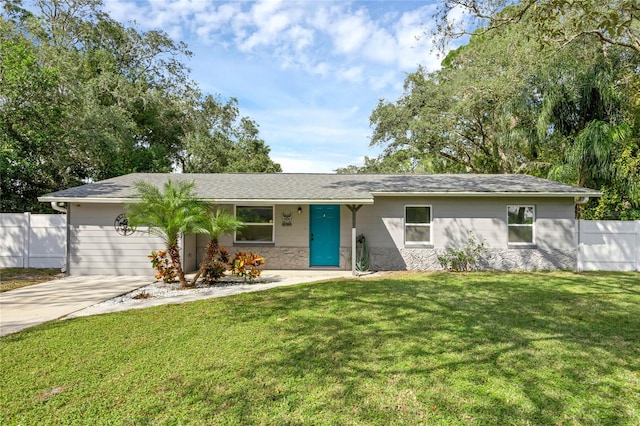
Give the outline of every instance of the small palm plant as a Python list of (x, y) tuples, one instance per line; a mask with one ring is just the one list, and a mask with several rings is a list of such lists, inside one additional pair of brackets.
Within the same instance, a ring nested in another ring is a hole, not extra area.
[(219, 236), (231, 233), (238, 229), (244, 227), (244, 223), (232, 215), (227, 210), (219, 209), (215, 211), (209, 210), (202, 220), (201, 227), (202, 231), (210, 236), (210, 240), (206, 249), (205, 256), (198, 271), (190, 284), (194, 286), (199, 278), (207, 269), (213, 261), (219, 250), (218, 241)]
[(159, 236), (164, 240), (167, 246), (167, 251), (182, 287), (185, 288), (189, 285), (187, 281), (181, 264), (179, 248), (179, 239), (181, 234), (190, 234), (202, 232), (202, 222), (207, 210), (206, 205), (193, 194), (195, 182), (172, 182), (170, 178), (165, 184), (162, 191), (148, 182), (137, 182), (136, 186), (138, 202), (129, 203), (126, 207), (129, 220), (132, 226), (147, 226), (149, 233)]

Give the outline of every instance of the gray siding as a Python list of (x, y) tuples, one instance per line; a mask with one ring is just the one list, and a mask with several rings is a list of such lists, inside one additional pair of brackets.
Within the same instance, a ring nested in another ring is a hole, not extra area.
[[(464, 247), (470, 232), (477, 240), (482, 240), (487, 248), (486, 256), (481, 263), (483, 268), (500, 270), (517, 269), (574, 269), (576, 260), (575, 243), (574, 201), (570, 199), (470, 198), (458, 199), (450, 197), (376, 197), (375, 204), (363, 206), (357, 213), (357, 233), (365, 235), (369, 247), (372, 270), (436, 270), (441, 268), (437, 258), (449, 247)], [(298, 205), (275, 205), (275, 243), (266, 245), (254, 245), (234, 244), (232, 236), (224, 236), (219, 241), (233, 253), (246, 250), (264, 255), (267, 269), (305, 269), (309, 267), (309, 224), (309, 205), (302, 205), (302, 214), (297, 213)], [(433, 218), (432, 245), (422, 248), (405, 247), (404, 239), (404, 209), (406, 205), (423, 205), (431, 205)], [(509, 247), (508, 240), (506, 205), (534, 205), (536, 210), (535, 247)], [(341, 209), (340, 269), (350, 269), (351, 225), (351, 212), (343, 205)], [(202, 260), (207, 240), (206, 236), (198, 236), (197, 243), (198, 263)], [(291, 226), (282, 226), (282, 213), (293, 213)], [(234, 206), (225, 206), (232, 211)]]
[[(469, 232), (484, 242), (488, 250), (481, 266), (491, 269), (574, 269), (576, 264), (574, 203), (572, 198), (553, 199), (421, 197), (377, 196), (373, 205), (365, 205), (357, 212), (357, 233), (365, 234), (370, 252), (371, 268), (375, 270), (440, 270), (437, 257), (449, 247), (461, 247), (466, 243)], [(114, 219), (125, 210), (119, 204), (79, 204), (73, 203), (69, 205), (70, 236), (69, 270), (72, 275), (104, 274), (153, 276), (154, 272), (147, 257), (151, 251), (165, 248), (162, 240), (138, 230), (134, 235), (122, 236), (115, 231)], [(232, 253), (248, 250), (264, 255), (267, 269), (307, 269), (309, 265), (309, 205), (275, 205), (274, 226), (275, 240), (274, 244), (234, 244), (232, 236), (222, 236), (219, 241)], [(508, 246), (506, 205), (534, 205), (536, 209), (535, 247), (516, 248)], [(432, 209), (432, 244), (426, 247), (415, 248), (404, 246), (404, 205), (430, 205)], [(194, 271), (203, 258), (208, 238), (202, 235), (185, 237), (182, 253), (186, 271)], [(351, 211), (345, 206), (341, 206), (340, 252), (340, 269), (350, 270), (351, 224)], [(282, 213), (292, 213), (292, 226), (282, 226)], [(224, 206), (233, 212), (233, 205)], [(302, 213), (298, 215), (297, 208), (302, 207)]]
[(70, 250), (69, 259), (69, 273), (73, 275), (129, 275), (154, 277), (154, 272), (147, 257), (151, 251), (163, 249), (165, 245), (161, 238), (149, 235), (140, 229), (132, 235), (123, 236), (117, 233), (114, 226), (115, 218), (124, 211), (122, 205), (108, 204), (74, 204), (69, 205), (69, 246)]
[[(422, 198), (408, 197), (376, 197), (374, 205), (362, 207), (358, 214), (358, 233), (364, 233), (370, 249), (372, 268), (382, 270), (404, 269), (419, 270), (441, 269), (437, 257), (449, 247), (459, 248), (465, 246), (470, 232), (478, 240), (483, 241), (488, 250), (481, 266), (491, 269), (574, 269), (576, 260), (575, 241), (574, 203), (572, 199), (473, 198), (426, 197)], [(506, 212), (506, 205), (534, 205), (536, 211), (535, 234), (535, 247), (509, 247)], [(404, 209), (405, 205), (430, 205), (432, 209), (432, 243), (429, 247), (419, 248), (406, 247), (404, 240)]]

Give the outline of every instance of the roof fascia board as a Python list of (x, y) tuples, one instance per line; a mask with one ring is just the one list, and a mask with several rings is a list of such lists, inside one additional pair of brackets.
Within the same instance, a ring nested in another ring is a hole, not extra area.
[(422, 197), (517, 197), (526, 196), (533, 197), (556, 198), (589, 197), (600, 197), (603, 195), (599, 192), (587, 192), (583, 193), (573, 192), (569, 193), (549, 192), (372, 192), (372, 196), (388, 196), (397, 197), (401, 196)]
[(38, 201), (43, 202), (52, 202), (85, 203), (101, 203), (110, 204), (121, 203), (134, 202), (137, 200), (130, 198), (107, 198), (85, 197), (48, 197), (38, 197)]
[[(365, 199), (284, 199), (220, 199), (203, 199), (201, 201), (219, 204), (262, 204), (269, 205), (273, 204), (286, 205), (309, 204), (374, 204), (373, 198)], [(134, 203), (140, 200), (132, 198), (108, 198), (86, 197), (38, 197), (39, 202), (57, 202), (80, 203), (100, 203), (109, 204)]]
[(224, 199), (218, 198), (220, 199), (203, 199), (203, 201), (221, 204), (271, 204), (286, 205), (309, 204), (373, 204), (374, 202), (373, 198), (365, 199)]

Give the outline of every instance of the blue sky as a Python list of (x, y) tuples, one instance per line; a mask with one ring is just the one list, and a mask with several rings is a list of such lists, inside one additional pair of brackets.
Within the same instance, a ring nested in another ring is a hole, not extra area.
[(261, 136), (271, 149), (271, 157), (282, 165), (284, 172), (330, 172), (339, 167), (362, 163), (364, 156), (376, 156), (381, 148), (369, 148), (371, 132), (369, 117), (381, 97), (392, 102), (400, 96), (405, 75), (421, 65), (436, 70), (441, 60), (432, 49), (430, 35), (423, 35), (431, 29), (435, 5), (429, 2), (403, 1), (263, 1), (160, 0), (105, 0), (106, 9), (113, 18), (125, 23), (133, 21), (139, 30), (162, 29), (174, 39), (186, 42), (194, 55), (187, 62), (192, 71), (191, 75), (205, 93), (218, 94), (224, 99), (236, 97), (242, 114), (258, 122)]

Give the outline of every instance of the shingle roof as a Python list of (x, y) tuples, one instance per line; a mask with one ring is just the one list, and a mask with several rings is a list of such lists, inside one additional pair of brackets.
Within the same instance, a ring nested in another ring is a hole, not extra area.
[(233, 202), (254, 201), (286, 203), (312, 202), (323, 203), (373, 203), (373, 196), (394, 195), (470, 196), (507, 196), (522, 195), (552, 197), (567, 197), (600, 196), (598, 191), (560, 183), (527, 175), (449, 174), (434, 175), (418, 174), (355, 174), (351, 175), (337, 174), (232, 174), (159, 174), (135, 173), (84, 185), (48, 194), (38, 198), (43, 202), (55, 201), (116, 202), (136, 199), (135, 182), (146, 181), (159, 187), (169, 179), (176, 181), (194, 181), (196, 195), (202, 199), (220, 202)]

